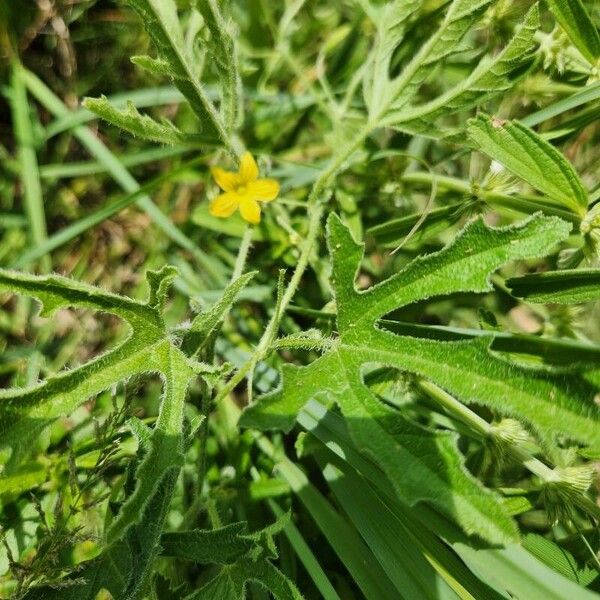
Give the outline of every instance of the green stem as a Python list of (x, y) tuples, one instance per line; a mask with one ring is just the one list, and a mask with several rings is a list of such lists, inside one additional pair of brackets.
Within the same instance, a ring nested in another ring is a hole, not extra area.
[[(465, 424), (481, 438), (488, 438), (494, 435), (493, 428), (489, 423), (437, 385), (425, 380), (419, 380), (417, 386), (449, 413)], [(516, 445), (509, 445), (506, 450), (526, 468), (545, 482), (555, 482), (561, 480), (557, 473), (536, 458), (526, 450)]]
[[(488, 438), (494, 435), (493, 427), (486, 421), (444, 390), (431, 382), (420, 379), (416, 385), (447, 411), (469, 427), (479, 437)], [(559, 483), (561, 479), (560, 473), (546, 465), (525, 449), (517, 445), (507, 443), (506, 450), (511, 456), (533, 474), (540, 478), (546, 484)], [(588, 497), (582, 494), (575, 499), (578, 506), (596, 519), (600, 521), (600, 507)]]
[(475, 188), (468, 182), (457, 178), (420, 171), (403, 174), (402, 181), (408, 183), (431, 185), (434, 179), (438, 187), (444, 189), (462, 194), (475, 196), (482, 201), (492, 206), (506, 208), (527, 214), (540, 211), (546, 214), (556, 216), (578, 225), (582, 221), (579, 216), (571, 212), (550, 204), (542, 199), (534, 196), (512, 195), (489, 190)]
[(199, 471), (196, 489), (197, 498), (201, 497), (204, 481), (206, 474), (206, 451), (209, 427), (209, 417), (211, 406), (211, 388), (203, 381), (201, 381), (200, 402), (200, 413), (204, 418), (200, 426), (199, 439), (200, 448), (199, 449), (199, 458), (198, 467)]
[(247, 225), (241, 240), (236, 260), (231, 278), (232, 283), (242, 275), (245, 268), (247, 258), (251, 245), (254, 229), (253, 225)]

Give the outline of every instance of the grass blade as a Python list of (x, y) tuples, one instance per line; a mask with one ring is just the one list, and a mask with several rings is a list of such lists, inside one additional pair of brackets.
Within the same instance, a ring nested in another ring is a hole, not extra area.
[[(23, 69), (19, 63), (13, 62), (11, 85), (11, 104), (15, 136), (18, 149), (18, 157), (20, 165), (21, 184), (23, 188), (23, 198), (30, 230), (30, 237), (34, 250), (43, 245), (47, 237), (47, 230), (43, 198), (33, 134), (30, 118), (26, 88), (23, 81)], [(37, 255), (42, 259), (40, 264), (43, 271), (48, 272), (51, 267), (49, 257), (45, 257), (46, 251)]]

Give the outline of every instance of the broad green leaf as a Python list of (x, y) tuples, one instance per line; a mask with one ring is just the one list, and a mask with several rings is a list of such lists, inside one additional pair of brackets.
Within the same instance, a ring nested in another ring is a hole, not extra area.
[(193, 138), (182, 133), (168, 119), (158, 122), (147, 115), (142, 115), (132, 103), (128, 103), (127, 108), (123, 110), (118, 109), (111, 105), (104, 95), (100, 98), (86, 98), (83, 102), (84, 107), (90, 110), (106, 121), (128, 132), (138, 138), (164, 144), (178, 145), (193, 142)]
[(503, 51), (492, 57), (484, 57), (472, 72), (458, 84), (436, 98), (422, 105), (404, 107), (396, 111), (391, 111), (384, 119), (384, 124), (414, 134), (431, 135), (433, 122), (442, 116), (479, 105), (490, 97), (499, 94), (513, 87), (518, 79), (524, 75), (534, 59), (535, 42), (534, 36), (539, 26), (539, 9), (535, 3), (524, 18), (515, 35)]
[[(333, 342), (332, 349), (306, 367), (283, 366), (283, 387), (248, 409), (241, 419), (241, 425), (290, 430), (300, 409), (313, 397), (337, 402), (346, 418), (356, 443), (378, 462), (394, 485), (399, 498), (411, 505), (422, 500), (432, 504), (471, 534), (475, 533), (491, 541), (502, 542), (515, 538), (516, 528), (496, 498), (467, 474), (453, 436), (420, 427), (380, 401), (364, 384), (362, 374), (365, 365), (381, 364), (426, 377), (463, 401), (480, 403), (521, 420), (550, 445), (558, 436), (566, 435), (592, 447), (600, 446), (599, 415), (593, 401), (597, 389), (576, 377), (556, 376), (542, 369), (522, 369), (490, 354), (485, 341), (446, 342), (396, 335), (379, 327), (379, 320), (393, 310), (431, 297), (461, 292), (483, 292), (491, 289), (489, 275), (507, 261), (543, 255), (567, 235), (571, 226), (558, 219), (537, 215), (520, 225), (499, 229), (488, 228), (480, 218), (471, 222), (451, 245), (436, 253), (415, 260), (395, 276), (365, 291), (356, 291), (354, 281), (362, 256), (362, 247), (355, 243), (346, 227), (333, 215), (328, 221), (328, 242), (333, 264), (332, 280), (337, 306), (338, 339)], [(463, 377), (466, 368), (471, 377)]]
[(380, 467), (355, 447), (347, 424), (341, 416), (327, 409), (318, 402), (310, 400), (300, 413), (298, 423), (324, 444), (329, 451), (329, 460), (339, 468), (348, 480), (365, 489), (355, 492), (356, 495), (374, 496), (378, 502), (383, 502), (392, 514), (392, 528), (396, 537), (413, 546), (429, 559), (436, 572), (441, 575), (462, 598), (495, 598), (493, 591), (475, 577), (440, 538), (445, 532), (435, 531), (435, 520), (432, 525), (430, 520), (422, 521), (423, 516), (418, 507), (412, 508), (399, 502), (392, 487)]
[(471, 141), (483, 152), (556, 202), (563, 205), (579, 216), (585, 216), (588, 204), (588, 194), (577, 174), (571, 165), (557, 149), (534, 132), (517, 121), (504, 121), (480, 114), (478, 117), (469, 121), (468, 134)]
[(285, 514), (274, 523), (255, 533), (247, 533), (246, 523), (237, 523), (212, 531), (196, 531), (165, 533), (162, 537), (163, 554), (203, 564), (216, 563), (223, 565), (218, 574), (204, 586), (188, 596), (186, 600), (198, 599), (215, 600), (245, 600), (247, 583), (256, 582), (270, 592), (276, 600), (302, 600), (302, 596), (294, 584), (270, 562), (278, 556), (273, 536), (279, 533), (289, 519), (289, 514)]
[[(175, 268), (167, 267), (159, 271), (148, 271), (147, 276), (150, 292), (146, 302), (140, 302), (62, 277), (54, 275), (40, 277), (13, 271), (0, 270), (0, 291), (28, 295), (38, 299), (42, 304), (40, 316), (51, 317), (57, 309), (71, 307), (99, 310), (113, 314), (124, 320), (130, 328), (130, 334), (125, 341), (108, 352), (76, 369), (60, 373), (43, 383), (27, 389), (10, 389), (0, 391), (0, 431), (2, 445), (19, 444), (21, 435), (26, 435), (31, 425), (37, 430), (59, 416), (67, 415), (86, 400), (116, 383), (138, 373), (159, 372), (171, 377), (173, 367), (185, 378), (202, 369), (187, 359), (169, 340), (162, 316), (162, 308), (166, 294), (176, 273)], [(177, 425), (173, 421), (164, 432), (168, 434), (178, 434)], [(179, 411), (184, 401), (178, 397), (170, 410)], [(170, 379), (171, 389), (176, 382)]]
[(506, 282), (511, 291), (515, 296), (523, 298), (530, 302), (566, 304), (600, 300), (600, 269), (581, 269), (575, 270), (553, 271), (531, 274), (516, 278), (508, 279)]
[(547, 0), (548, 5), (558, 22), (568, 35), (571, 41), (591, 64), (594, 65), (600, 57), (600, 34), (597, 29), (581, 0)]

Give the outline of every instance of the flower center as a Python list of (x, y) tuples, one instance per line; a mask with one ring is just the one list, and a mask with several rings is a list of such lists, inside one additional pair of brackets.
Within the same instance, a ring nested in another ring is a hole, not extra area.
[(236, 190), (238, 194), (244, 194), (247, 190), (246, 185), (242, 184), (243, 185), (239, 185)]

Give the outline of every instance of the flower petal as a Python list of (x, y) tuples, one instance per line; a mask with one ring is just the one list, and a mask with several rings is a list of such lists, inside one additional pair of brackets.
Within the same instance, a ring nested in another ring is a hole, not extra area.
[(243, 218), (248, 222), (252, 224), (257, 224), (260, 222), (261, 214), (261, 210), (259, 205), (257, 201), (249, 198), (243, 198), (240, 203), (240, 212)]
[(247, 184), (247, 193), (257, 200), (266, 202), (274, 200), (277, 196), (279, 194), (280, 188), (279, 182), (273, 179), (261, 178)]
[(240, 204), (238, 195), (232, 192), (228, 192), (218, 196), (211, 202), (209, 210), (210, 214), (217, 217), (222, 217), (222, 218), (231, 216), (236, 210)]
[(238, 173), (227, 171), (219, 167), (212, 167), (211, 170), (213, 177), (218, 185), (223, 191), (228, 192), (233, 191), (239, 182), (239, 177)]
[(250, 152), (245, 152), (241, 158), (240, 162), (239, 177), (242, 183), (248, 183), (253, 181), (257, 179), (259, 174), (258, 167), (253, 157)]

